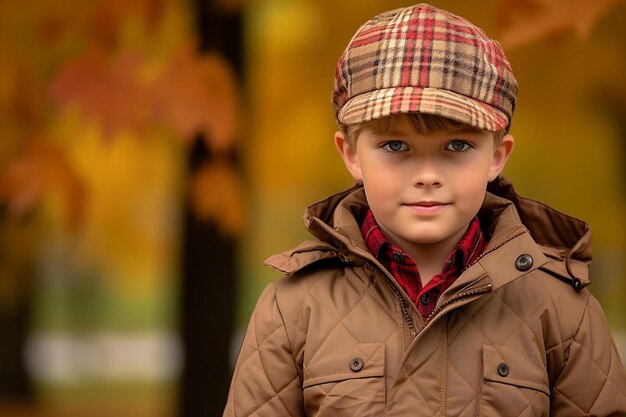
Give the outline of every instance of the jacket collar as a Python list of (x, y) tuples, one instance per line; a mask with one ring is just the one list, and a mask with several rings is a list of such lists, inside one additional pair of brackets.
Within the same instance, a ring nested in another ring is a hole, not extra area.
[[(574, 288), (579, 289), (589, 284), (588, 267), (591, 261), (591, 232), (587, 223), (557, 211), (542, 203), (516, 195), (510, 182), (502, 177), (489, 185), (487, 196), (479, 213), (481, 224), (491, 224), (491, 229), (487, 233), (489, 244), (478, 261), (464, 273), (446, 293), (462, 291), (487, 284), (496, 289), (519, 277), (539, 268), (571, 284)], [(368, 206), (362, 186), (356, 185), (350, 189), (333, 195), (308, 207), (304, 215), (304, 225), (317, 240), (304, 242), (294, 249), (268, 258), (265, 263), (289, 275), (322, 259), (334, 258), (360, 265), (368, 261), (378, 264), (377, 260), (369, 252), (360, 232), (360, 221), (365, 216)], [(520, 255), (529, 255), (534, 260), (530, 269), (520, 270), (515, 263)]]
[(492, 195), (497, 196), (512, 204), (518, 219), (528, 230), (533, 240), (550, 260), (543, 269), (571, 283), (575, 289), (579, 290), (590, 283), (588, 268), (592, 261), (591, 238), (591, 228), (586, 222), (552, 208), (543, 203), (518, 195), (509, 181), (501, 177), (489, 185), (488, 190)]

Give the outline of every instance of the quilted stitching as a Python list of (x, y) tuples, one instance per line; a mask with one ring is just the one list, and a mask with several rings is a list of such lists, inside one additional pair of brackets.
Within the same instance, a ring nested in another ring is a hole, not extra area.
[(427, 407), (430, 411), (430, 415), (435, 415), (439, 411), (440, 407), (434, 409), (430, 408), (430, 404), (427, 400), (422, 394), (423, 386), (425, 384), (418, 384), (408, 372), (405, 369), (407, 380), (410, 381), (415, 388), (416, 389), (410, 392), (413, 394), (419, 396), (419, 401), (420, 399), (419, 405), (415, 408), (422, 410)]
[[(231, 390), (229, 402), (241, 403), (239, 412), (246, 416), (253, 416), (257, 417), (281, 415), (294, 417), (299, 415), (297, 411), (298, 405), (294, 404), (291, 392), (300, 388), (301, 383), (292, 360), (286, 360), (278, 364), (274, 361), (276, 353), (290, 358), (291, 354), (288, 349), (288, 344), (283, 323), (275, 303), (273, 286), (268, 286), (260, 298), (258, 305), (271, 305), (269, 309), (257, 312), (252, 316), (246, 339), (253, 342), (243, 347), (236, 373), (256, 375), (254, 379), (248, 379), (236, 389)], [(254, 402), (250, 402), (249, 396), (254, 396)]]
[[(622, 375), (615, 369), (619, 369), (619, 358), (613, 348), (608, 356), (603, 352), (594, 352), (585, 346), (593, 347), (592, 343), (585, 343), (585, 339), (590, 341), (597, 337), (594, 333), (603, 328), (604, 319), (596, 299), (590, 298), (588, 306), (579, 331), (575, 336), (570, 346), (569, 363), (588, 363), (592, 366), (585, 367), (587, 372), (583, 377), (588, 381), (603, 381), (603, 386), (599, 389), (595, 389), (587, 384), (580, 386), (570, 379), (556, 384), (555, 391), (560, 394), (561, 400), (573, 405), (584, 414), (602, 414), (602, 408), (607, 401), (612, 401), (611, 395), (620, 395), (626, 399), (626, 385)], [(567, 366), (565, 373), (570, 372)]]
[[(533, 330), (528, 323), (537, 322), (537, 318), (553, 305), (549, 296), (532, 297), (532, 303), (518, 305), (510, 303), (506, 292), (495, 292), (478, 301), (452, 311), (448, 336), (449, 353), (447, 377), (457, 388), (457, 392), (464, 392), (463, 404), (454, 404), (453, 414), (463, 417), (474, 416), (479, 408), (480, 394), (471, 362), (476, 360), (458, 354), (459, 350), (469, 347), (468, 340), (480, 340), (492, 346), (501, 354), (499, 347), (515, 348), (520, 340), (532, 340)], [(252, 350), (243, 352), (238, 365), (241, 370), (263, 375), (261, 384), (269, 388), (254, 408), (245, 411), (245, 416), (300, 416), (293, 406), (293, 392), (301, 392), (301, 382), (295, 369), (291, 369), (281, 378), (274, 356), (278, 348), (280, 355), (291, 356), (290, 348), (279, 312), (275, 309), (271, 318), (253, 315), (249, 337), (254, 341)], [(319, 336), (319, 345), (311, 345), (309, 363), (315, 363), (326, 356), (326, 351), (336, 349), (332, 344), (337, 337), (355, 344), (371, 342), (372, 335), (358, 330), (361, 322), (372, 318), (363, 317), (366, 306), (374, 304), (385, 313), (376, 318), (376, 328), (387, 330), (375, 337), (378, 342), (387, 344), (400, 336), (393, 314), (399, 312), (393, 308), (387, 312), (389, 300), (382, 299), (376, 285), (365, 283), (343, 303), (347, 308), (342, 311), (334, 311), (324, 299), (329, 286), (318, 283), (307, 291), (309, 302), (315, 304), (317, 309), (324, 312), (322, 318), (330, 320), (325, 335), (308, 335), (315, 338)], [(442, 359), (438, 340), (444, 333), (441, 326), (447, 326), (446, 320), (439, 320), (418, 342), (402, 371), (401, 386), (394, 392), (392, 400), (399, 398), (410, 400), (412, 408), (433, 415), (444, 413), (441, 404), (433, 399), (440, 395), (429, 387), (429, 383), (439, 384), (439, 371), (432, 372), (434, 381), (423, 378), (431, 368), (437, 368)], [(597, 404), (603, 403), (606, 392), (624, 392), (620, 379), (609, 371), (616, 356), (608, 357), (585, 347), (584, 337), (594, 339), (596, 326), (592, 323), (604, 320), (597, 304), (591, 303), (581, 325), (588, 332), (576, 335), (570, 346), (570, 361), (589, 362), (593, 380), (605, 381), (605, 388), (596, 390), (589, 403), (574, 404), (567, 396), (567, 387), (558, 387), (553, 392), (563, 398), (561, 403), (569, 403), (574, 415), (592, 413)], [(524, 402), (513, 417), (529, 417), (541, 415), (544, 411), (546, 396), (536, 390), (524, 389), (517, 400)], [(485, 314), (495, 314), (507, 322), (508, 326), (501, 326), (495, 321), (490, 321)], [(374, 351), (356, 350), (366, 361), (372, 357)], [(330, 393), (335, 386), (330, 385), (319, 389)], [(529, 343), (535, 347), (543, 341), (535, 340)], [(519, 291), (514, 286), (506, 290), (512, 292)], [(558, 349), (565, 341), (552, 347)], [(235, 392), (234, 401), (239, 397)]]
[[(267, 414), (268, 417), (273, 415), (275, 409), (279, 408), (286, 412), (289, 416), (293, 417), (294, 416), (287, 407), (287, 403), (292, 399), (288, 397), (285, 402), (281, 397), (281, 394), (293, 383), (298, 381), (297, 376), (287, 385), (282, 389), (274, 393), (274, 395), (254, 409), (245, 414), (251, 416), (261, 416), (265, 413), (260, 412), (265, 408), (270, 408), (271, 411)], [(273, 404), (277, 402), (280, 404), (280, 408)]]
[[(606, 340), (608, 330), (601, 308), (587, 292), (575, 293), (563, 284), (538, 271), (437, 318), (419, 338), (399, 370), (385, 370), (388, 393), (388, 416), (404, 415), (408, 412), (426, 415), (474, 416), (482, 411), (484, 390), (481, 357), (482, 344), (487, 344), (506, 361), (517, 361), (514, 353), (518, 352), (524, 366), (536, 365), (538, 369), (559, 364), (550, 377), (557, 382), (552, 389), (554, 405), (568, 416), (603, 414), (602, 406), (618, 395), (624, 396), (626, 390), (615, 350), (606, 355), (606, 345), (593, 349), (595, 339)], [(269, 285), (260, 302), (260, 313), (253, 316), (237, 370), (242, 375), (255, 374), (256, 381), (241, 380), (231, 394), (231, 403), (244, 402), (236, 415), (257, 417), (282, 416), (301, 417), (303, 412), (301, 371), (304, 379), (325, 377), (324, 372), (344, 365), (344, 355), (359, 355), (368, 363), (376, 351), (358, 345), (372, 343), (385, 346), (385, 361), (389, 368), (400, 365), (404, 347), (403, 321), (398, 301), (381, 278), (365, 267), (338, 273), (305, 277), (278, 288), (282, 302), (280, 311), (273, 287)], [(548, 382), (539, 375), (521, 372), (533, 382), (526, 389), (489, 377), (490, 398), (515, 404), (515, 412), (503, 405), (510, 417), (534, 417), (547, 414), (547, 396), (537, 389)], [(330, 394), (341, 392), (333, 382), (313, 386), (309, 392), (325, 405)], [(588, 363), (582, 374), (571, 374), (574, 363)], [(445, 410), (441, 401), (443, 376), (447, 378)], [(296, 369), (293, 357), (304, 358), (303, 370)], [(284, 322), (282, 314), (285, 305), (289, 306), (288, 322)], [(333, 395), (332, 406), (342, 406), (338, 396)], [(499, 389), (512, 395), (498, 397)], [(582, 385), (579, 381), (588, 379), (595, 382)], [(583, 308), (588, 300), (587, 314), (583, 316)], [(513, 369), (520, 369), (518, 364), (511, 362)], [(443, 373), (440, 368), (443, 363), (447, 367)], [(444, 340), (448, 348), (440, 349)], [(569, 297), (565, 303), (558, 297)]]
[[(519, 417), (524, 417), (526, 416), (531, 417), (535, 416), (540, 413), (541, 413), (542, 410), (536, 410), (540, 412), (539, 413), (535, 413), (535, 409), (534, 405), (538, 404), (534, 401), (536, 397), (540, 396), (541, 394), (534, 390), (532, 398), (528, 398), (529, 401), (527, 406), (519, 413)], [(526, 392), (523, 393), (526, 394)]]
[[(524, 314), (517, 309), (510, 306), (500, 292), (495, 292), (480, 304), (472, 305), (459, 309), (452, 313), (457, 321), (453, 328), (449, 332), (449, 344), (453, 346), (457, 343), (463, 346), (466, 339), (481, 340), (494, 347), (497, 352), (499, 346), (508, 346), (513, 348), (519, 340), (534, 334), (525, 321), (536, 315), (544, 308), (546, 302), (545, 297), (533, 298), (533, 303), (525, 305)], [(455, 361), (454, 353), (449, 359), (449, 378), (456, 385), (461, 384), (467, 390), (466, 403), (458, 415), (475, 415), (478, 406), (477, 401), (480, 395), (475, 384), (475, 372), (466, 366), (459, 366)], [(522, 390), (523, 396), (519, 398), (525, 398), (525, 402), (518, 415), (525, 416), (539, 415), (540, 411), (539, 403), (545, 400), (545, 395), (531, 390)], [(488, 304), (490, 313), (506, 316), (507, 326), (497, 328), (500, 332), (496, 331), (479, 307)], [(498, 352), (501, 356), (503, 352)]]
[[(321, 344), (317, 346), (310, 345), (307, 362), (312, 364), (316, 361), (318, 354), (324, 350), (329, 342), (336, 338), (336, 333), (340, 331), (346, 335), (350, 336), (354, 344), (363, 343), (367, 341), (353, 334), (349, 328), (359, 328), (355, 326), (346, 326), (345, 321), (350, 319), (350, 316), (354, 314), (361, 317), (364, 313), (357, 310), (367, 296), (372, 299), (378, 304), (381, 303), (370, 292), (373, 286), (370, 282), (365, 288), (363, 292), (356, 300), (349, 304), (346, 310), (341, 317), (334, 316), (334, 318), (332, 326), (323, 339)], [(319, 304), (319, 308), (324, 310), (325, 314), (333, 315), (334, 312), (333, 307), (321, 301), (315, 291), (316, 287), (315, 285), (308, 290), (309, 296)], [(388, 313), (386, 307), (379, 310), (386, 313), (388, 323), (393, 323), (394, 325), (384, 327), (388, 330), (388, 334), (384, 336), (385, 342), (396, 333), (396, 319)], [(305, 370), (305, 377), (310, 377), (307, 367)]]

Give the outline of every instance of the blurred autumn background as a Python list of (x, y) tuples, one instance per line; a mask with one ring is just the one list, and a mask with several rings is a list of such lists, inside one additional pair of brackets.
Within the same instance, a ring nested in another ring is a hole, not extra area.
[[(351, 184), (333, 148), (330, 97), (335, 62), (359, 23), (383, 10), (409, 5), (402, 1), (254, 0), (156, 0), (32, 1), (0, 0), (0, 416), (218, 416), (223, 406), (234, 356), (254, 303), (263, 287), (278, 276), (262, 267), (263, 258), (306, 237), (300, 219), (305, 205)], [(503, 42), (521, 86), (513, 130), (519, 144), (506, 172), (522, 193), (591, 222), (594, 233), (593, 291), (604, 305), (623, 359), (626, 355), (626, 47), (626, 5), (620, 0), (492, 0), (477, 2), (454, 0), (431, 2), (470, 19)]]

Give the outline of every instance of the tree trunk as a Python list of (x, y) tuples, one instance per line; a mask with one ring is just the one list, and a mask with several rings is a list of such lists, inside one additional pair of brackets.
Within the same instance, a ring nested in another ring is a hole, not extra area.
[[(235, 289), (237, 276), (236, 239), (221, 234), (217, 225), (197, 220), (188, 207), (185, 215), (181, 312), (184, 364), (182, 376), (180, 405), (182, 417), (221, 416), (226, 400), (231, 376), (230, 361), (230, 347), (234, 325)], [(218, 52), (228, 60), (241, 80), (241, 13), (220, 11), (211, 0), (194, 0), (201, 44), (201, 52)], [(210, 164), (214, 156), (199, 137), (191, 151), (189, 176), (204, 164)], [(238, 158), (234, 149), (229, 158), (233, 166), (238, 167)]]

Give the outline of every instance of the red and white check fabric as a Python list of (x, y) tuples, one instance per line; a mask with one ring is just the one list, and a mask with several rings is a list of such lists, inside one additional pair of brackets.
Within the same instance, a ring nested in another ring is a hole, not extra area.
[(463, 18), (425, 4), (385, 12), (371, 19), (359, 28), (340, 58), (336, 70), (333, 95), (333, 102), (336, 119), (340, 125), (354, 124), (399, 113), (416, 112), (439, 115), (490, 131), (509, 130), (516, 100), (517, 86), (510, 64), (498, 42), (490, 38), (479, 28)]
[(370, 251), (391, 273), (417, 307), (422, 317), (426, 321), (435, 308), (439, 296), (457, 279), (461, 272), (473, 263), (482, 253), (486, 245), (486, 241), (480, 227), (479, 220), (475, 217), (470, 223), (468, 229), (455, 248), (448, 257), (440, 273), (430, 279), (426, 285), (422, 286), (417, 264), (400, 248), (393, 244), (379, 227), (371, 210), (369, 210), (361, 226), (361, 232)]

